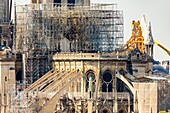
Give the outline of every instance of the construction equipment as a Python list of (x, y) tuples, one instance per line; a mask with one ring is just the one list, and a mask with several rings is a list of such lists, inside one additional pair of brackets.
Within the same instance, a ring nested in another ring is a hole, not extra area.
[[(149, 56), (150, 54), (149, 55), (150, 52), (148, 47), (151, 47), (149, 46), (154, 45), (152, 44), (150, 45), (151, 44), (147, 44), (144, 42), (148, 41), (148, 40), (153, 42), (153, 40), (151, 32), (151, 27), (150, 23), (148, 26), (146, 23), (147, 22), (143, 23), (142, 24), (142, 25), (140, 25), (140, 21), (135, 22), (134, 20), (132, 23), (133, 28), (132, 29), (132, 35), (131, 37), (126, 43), (123, 47), (124, 50), (135, 50), (133, 49), (137, 48), (139, 49), (141, 53), (146, 53), (144, 52), (148, 53)], [(157, 45), (161, 48), (168, 53), (169, 57), (170, 55), (170, 50), (169, 50), (162, 45), (158, 42), (154, 40), (154, 44), (156, 44)], [(146, 27), (141, 26), (145, 23)], [(144, 21), (145, 21), (145, 17), (144, 16)]]
[[(123, 43), (123, 12), (113, 8), (116, 6), (111, 4), (110, 5), (100, 4), (92, 4), (92, 6), (86, 6), (86, 7), (79, 5), (70, 6), (69, 8), (63, 4), (61, 4), (61, 7), (54, 7), (54, 4), (31, 4), (29, 5), (22, 5), (15, 7), (17, 8), (16, 23), (17, 21), (16, 34), (17, 34), (15, 40), (16, 42), (14, 46), (16, 51), (20, 51), (25, 54), (25, 66), (26, 64), (25, 72), (25, 76), (28, 83), (32, 83), (38, 79), (52, 68), (52, 55), (56, 52), (111, 52), (115, 50), (115, 48), (119, 48)], [(112, 8), (112, 6), (114, 11), (110, 10), (110, 9), (106, 11), (107, 7)], [(23, 16), (26, 15), (26, 17)]]
[(169, 50), (162, 45), (158, 42), (154, 40), (154, 43), (160, 47), (162, 49), (167, 52), (167, 53), (170, 57), (170, 50)]
[(140, 21), (135, 22), (134, 20), (132, 23), (133, 28), (132, 29), (132, 36), (131, 37), (126, 43), (123, 47), (124, 49), (129, 50), (135, 50), (133, 49), (138, 48), (142, 54), (143, 52), (144, 54), (144, 47), (145, 49), (144, 44), (144, 37), (142, 35), (142, 30), (140, 25)]

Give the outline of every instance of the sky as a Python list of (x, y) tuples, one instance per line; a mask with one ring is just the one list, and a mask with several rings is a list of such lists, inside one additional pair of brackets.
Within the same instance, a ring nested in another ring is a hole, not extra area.
[[(169, 4), (170, 6), (170, 0), (91, 0), (91, 3), (116, 3), (118, 4), (118, 8), (119, 10), (123, 10), (124, 16), (124, 40), (125, 42), (130, 38), (131, 34), (131, 22), (134, 20), (140, 20), (142, 17), (142, 15), (145, 15), (146, 19), (147, 22), (151, 22), (152, 29), (152, 33), (154, 40), (155, 40), (170, 50), (170, 13), (170, 9)], [(154, 45), (154, 59), (157, 60), (161, 61), (164, 60), (170, 60), (170, 56), (163, 50), (156, 45)], [(16, 0), (16, 3), (19, 4), (27, 4), (31, 1), (29, 0)]]

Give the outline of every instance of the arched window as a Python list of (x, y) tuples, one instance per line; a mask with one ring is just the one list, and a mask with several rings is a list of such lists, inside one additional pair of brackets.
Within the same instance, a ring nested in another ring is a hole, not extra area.
[(110, 71), (105, 71), (102, 76), (102, 92), (112, 92), (113, 84), (113, 77)]
[(92, 78), (93, 90), (94, 91), (95, 91), (94, 87), (95, 89), (95, 75), (93, 71), (91, 70), (89, 70), (86, 74), (86, 92), (88, 92), (89, 85), (89, 81), (91, 77)]
[(102, 108), (99, 113), (112, 113), (111, 110), (106, 107), (104, 108)]
[(120, 109), (118, 113), (127, 113), (127, 111), (125, 109), (121, 108)]

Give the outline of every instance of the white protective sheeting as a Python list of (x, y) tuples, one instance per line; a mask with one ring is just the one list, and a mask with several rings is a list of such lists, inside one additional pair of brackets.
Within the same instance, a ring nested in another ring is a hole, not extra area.
[(141, 19), (140, 23), (142, 30), (142, 34), (144, 38), (144, 44), (147, 45), (153, 45), (154, 43), (154, 42), (151, 30), (151, 25), (150, 21), (149, 24), (147, 24), (145, 16), (143, 15), (142, 19)]

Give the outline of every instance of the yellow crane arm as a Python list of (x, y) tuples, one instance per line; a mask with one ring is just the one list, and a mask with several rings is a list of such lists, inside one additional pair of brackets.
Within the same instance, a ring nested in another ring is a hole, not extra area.
[(154, 40), (155, 41), (153, 42), (161, 48), (168, 53), (169, 57), (170, 55), (170, 51), (162, 45), (161, 44)]

